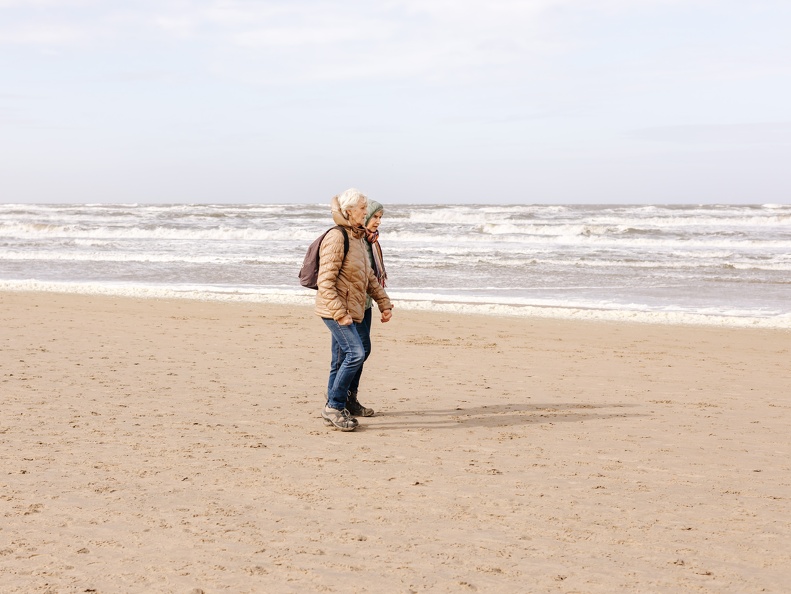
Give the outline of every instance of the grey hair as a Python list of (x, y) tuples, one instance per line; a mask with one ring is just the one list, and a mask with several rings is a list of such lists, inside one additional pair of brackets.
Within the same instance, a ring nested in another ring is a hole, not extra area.
[(356, 206), (359, 206), (361, 201), (367, 205), (368, 199), (362, 192), (355, 188), (348, 189), (338, 196), (338, 201), (341, 213), (344, 217), (348, 217), (348, 210)]

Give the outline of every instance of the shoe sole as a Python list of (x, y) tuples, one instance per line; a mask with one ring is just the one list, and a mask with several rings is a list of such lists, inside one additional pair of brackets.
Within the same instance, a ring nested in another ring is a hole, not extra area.
[(326, 419), (325, 418), (324, 423), (327, 426), (334, 427), (334, 428), (344, 432), (349, 432), (354, 431), (357, 427), (357, 425), (351, 427), (347, 427), (339, 426)]
[(346, 427), (340, 426), (334, 423), (329, 419), (322, 416), (322, 419), (325, 426), (332, 427), (345, 432), (353, 431), (360, 425), (357, 423), (351, 427)]

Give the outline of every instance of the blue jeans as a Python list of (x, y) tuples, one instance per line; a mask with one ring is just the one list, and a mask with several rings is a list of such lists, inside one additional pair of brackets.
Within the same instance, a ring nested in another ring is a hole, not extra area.
[[(372, 308), (368, 308), (365, 312), (362, 322), (356, 325), (358, 333), (362, 342), (365, 353), (364, 363), (370, 355), (372, 349), (372, 345), (370, 337), (370, 333), (372, 322)], [(355, 394), (358, 390), (360, 381), (363, 370), (363, 366), (362, 364), (350, 385), (349, 390)]]
[(346, 408), (348, 393), (352, 382), (362, 367), (365, 360), (365, 349), (361, 338), (358, 332), (358, 324), (354, 323), (347, 326), (340, 325), (336, 320), (329, 318), (322, 318), (332, 335), (332, 357), (327, 394), (329, 407), (340, 410)]

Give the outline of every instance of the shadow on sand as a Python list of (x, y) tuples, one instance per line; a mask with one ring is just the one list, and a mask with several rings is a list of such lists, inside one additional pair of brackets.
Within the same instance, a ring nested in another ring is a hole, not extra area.
[[(503, 427), (543, 423), (569, 423), (608, 419), (641, 417), (646, 415), (635, 413), (629, 413), (619, 409), (633, 408), (640, 405), (619, 403), (607, 404), (551, 403), (553, 404), (504, 404), (469, 407), (460, 406), (452, 409), (418, 409), (377, 412), (376, 416), (365, 420), (359, 429), (380, 429), (443, 428)], [(609, 412), (603, 412), (602, 409), (617, 409)]]

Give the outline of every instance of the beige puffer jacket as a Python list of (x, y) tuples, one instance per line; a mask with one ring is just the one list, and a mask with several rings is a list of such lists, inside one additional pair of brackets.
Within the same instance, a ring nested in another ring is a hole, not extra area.
[(333, 199), (332, 204), (333, 219), (336, 224), (345, 227), (349, 240), (349, 250), (344, 260), (344, 241), (342, 231), (333, 228), (325, 237), (320, 248), (320, 260), (315, 311), (321, 317), (340, 320), (348, 313), (356, 323), (362, 322), (365, 310), (367, 293), (376, 301), (380, 311), (394, 308), (388, 296), (377, 280), (369, 261), (366, 245), (365, 233), (362, 228), (353, 228), (340, 211), (337, 199)]

